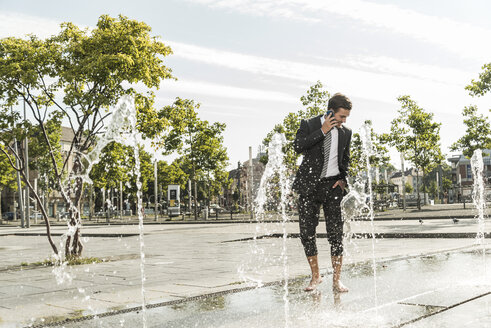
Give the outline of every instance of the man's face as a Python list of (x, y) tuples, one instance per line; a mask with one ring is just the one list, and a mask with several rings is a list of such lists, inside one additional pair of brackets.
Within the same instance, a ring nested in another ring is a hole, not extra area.
[(347, 117), (349, 117), (351, 111), (344, 108), (339, 108), (337, 112), (334, 113), (334, 117), (336, 121), (336, 125), (337, 127), (341, 127), (342, 124), (347, 122), (346, 121)]

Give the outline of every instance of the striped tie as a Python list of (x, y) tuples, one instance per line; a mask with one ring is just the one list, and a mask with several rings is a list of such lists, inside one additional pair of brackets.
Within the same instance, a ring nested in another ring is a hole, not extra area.
[(321, 174), (321, 178), (326, 176), (330, 154), (331, 144), (332, 136), (331, 129), (326, 135), (324, 139), (323, 148), (324, 146), (324, 162)]

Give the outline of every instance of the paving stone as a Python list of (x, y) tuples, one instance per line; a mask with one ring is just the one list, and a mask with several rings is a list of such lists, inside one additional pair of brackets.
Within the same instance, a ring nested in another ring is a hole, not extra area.
[[(255, 230), (255, 224), (194, 225), (145, 226), (146, 274), (146, 288), (151, 301), (170, 300), (242, 287), (250, 284), (236, 284), (241, 281), (236, 269), (244, 262), (254, 258), (248, 253), (252, 242), (241, 242), (223, 243), (223, 241), (251, 237)], [(119, 306), (127, 306), (126, 302), (134, 303), (132, 295), (137, 299), (141, 281), (138, 237), (116, 238), (101, 238), (91, 237), (85, 240), (85, 256), (121, 258), (115, 261), (97, 264), (71, 267), (67, 270), (74, 278), (70, 287), (57, 285), (51, 268), (37, 268), (30, 270), (16, 270), (0, 271), (0, 286), (24, 284), (44, 290), (37, 293), (8, 295), (14, 290), (0, 291), (10, 297), (0, 294), (4, 308), (18, 308), (23, 305), (25, 310), (18, 313), (13, 322), (27, 322), (34, 316), (68, 315), (73, 311), (88, 309), (81, 300), (84, 296), (77, 289), (84, 289), (86, 293), (95, 297), (93, 307), (97, 312), (111, 307), (105, 301), (111, 301)], [(376, 257), (388, 259), (396, 257), (417, 256), (470, 245), (475, 241), (469, 239), (386, 239), (376, 241)], [(0, 236), (0, 261), (5, 258), (8, 263), (33, 262), (48, 257), (51, 253), (45, 237), (21, 236)], [(442, 221), (436, 221), (422, 226), (415, 222), (377, 222), (377, 230), (382, 231), (470, 231), (476, 227), (469, 224), (458, 226)], [(309, 273), (302, 247), (298, 239), (287, 239), (287, 251), (290, 276), (305, 276)], [(347, 306), (370, 301), (372, 293), (370, 273), (364, 274), (353, 272), (358, 277), (350, 285), (355, 292), (343, 298)], [(346, 244), (345, 273), (350, 273), (349, 264), (362, 261), (369, 262), (372, 256), (372, 240), (358, 240), (353, 244)], [(399, 283), (395, 273), (393, 278), (378, 281), (381, 301), (385, 302), (392, 297), (408, 297), (403, 292), (387, 287)], [(280, 261), (282, 239), (257, 239), (257, 245), (267, 250), (269, 255)], [(94, 226), (84, 228), (86, 232), (109, 233), (138, 232), (138, 226)], [(319, 258), (323, 272), (330, 267), (329, 246), (326, 239), (319, 239)], [(283, 276), (283, 268), (269, 261), (270, 278), (263, 277), (264, 282), (281, 280)], [(431, 283), (442, 277), (434, 277), (429, 258), (419, 269), (427, 274)], [(19, 257), (12, 258), (12, 250), (7, 249), (6, 245), (24, 245)], [(272, 224), (264, 226), (268, 231), (281, 232), (281, 225)], [(287, 224), (287, 230), (291, 233), (298, 233), (298, 223)], [(361, 231), (368, 229), (370, 224), (365, 222), (357, 227)], [(328, 275), (324, 287), (329, 294), (330, 279)], [(65, 227), (54, 227), (53, 231), (58, 232), (64, 231)], [(321, 222), (318, 231), (323, 232), (325, 228)], [(387, 270), (399, 271), (389, 265)], [(304, 282), (295, 288), (301, 290)], [(112, 300), (111, 295), (120, 295)]]
[(420, 320), (406, 326), (406, 327), (411, 328), (437, 327), (445, 328), (447, 327), (478, 328), (487, 328), (491, 327), (491, 295), (487, 295), (487, 296), (476, 299), (460, 305), (445, 311)]

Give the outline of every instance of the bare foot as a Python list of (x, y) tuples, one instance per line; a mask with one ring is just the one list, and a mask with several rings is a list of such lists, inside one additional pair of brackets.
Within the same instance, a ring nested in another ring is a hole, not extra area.
[(345, 286), (343, 285), (341, 281), (336, 281), (338, 282), (333, 282), (333, 292), (338, 293), (342, 293), (347, 292), (350, 290)]
[(303, 290), (306, 291), (311, 291), (315, 290), (317, 286), (321, 283), (322, 283), (322, 279), (320, 277), (316, 278), (313, 277), (310, 282), (308, 286)]

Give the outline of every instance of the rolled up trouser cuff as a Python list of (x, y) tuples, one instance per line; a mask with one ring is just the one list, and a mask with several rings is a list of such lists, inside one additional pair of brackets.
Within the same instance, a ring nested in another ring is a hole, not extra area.
[(315, 236), (311, 237), (301, 236), (301, 241), (304, 248), (305, 253), (307, 257), (314, 256), (316, 256), (318, 253), (316, 244), (316, 240)]

